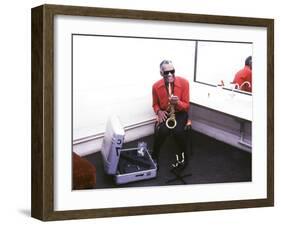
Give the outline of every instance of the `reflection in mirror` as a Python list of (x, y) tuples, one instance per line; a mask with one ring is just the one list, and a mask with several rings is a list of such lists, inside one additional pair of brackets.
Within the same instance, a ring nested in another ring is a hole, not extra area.
[(252, 43), (246, 42), (237, 42), (215, 41), (197, 41), (196, 48), (197, 61), (196, 65), (195, 82), (197, 82), (213, 86), (222, 86), (227, 89), (238, 91), (242, 91), (244, 93), (250, 94), (252, 90)]

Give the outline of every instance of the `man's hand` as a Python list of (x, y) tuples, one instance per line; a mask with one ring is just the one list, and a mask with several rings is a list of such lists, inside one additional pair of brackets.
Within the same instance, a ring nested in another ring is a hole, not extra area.
[(179, 100), (178, 96), (171, 95), (173, 96), (169, 97), (170, 104), (175, 105), (177, 105)]
[(158, 124), (163, 122), (167, 119), (168, 115), (168, 112), (166, 111), (159, 110), (157, 114), (157, 118)]

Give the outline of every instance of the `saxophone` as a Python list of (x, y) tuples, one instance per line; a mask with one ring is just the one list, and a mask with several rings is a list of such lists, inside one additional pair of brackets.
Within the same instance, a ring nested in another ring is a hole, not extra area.
[[(177, 123), (175, 116), (175, 112), (174, 105), (173, 105), (169, 103), (168, 109), (169, 113), (169, 117), (167, 118), (166, 123), (167, 128), (172, 129), (174, 129), (176, 127)], [(173, 96), (171, 88), (171, 83), (169, 83), (168, 86), (169, 98), (171, 98)]]

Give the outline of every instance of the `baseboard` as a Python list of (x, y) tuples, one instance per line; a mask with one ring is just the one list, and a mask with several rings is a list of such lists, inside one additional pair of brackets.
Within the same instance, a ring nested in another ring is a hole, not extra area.
[[(244, 142), (241, 142), (240, 135), (229, 132), (232, 130), (225, 130), (220, 127), (216, 127), (215, 124), (209, 122), (201, 119), (192, 119), (192, 129), (198, 132), (206, 135), (220, 141), (231, 145), (247, 152), (251, 152), (251, 147), (245, 144), (250, 144), (250, 141), (246, 140)], [(99, 135), (93, 136), (89, 139), (85, 139), (84, 141), (74, 143), (73, 147), (73, 151), (79, 155), (82, 156), (88, 155), (97, 152), (101, 150), (102, 143), (103, 139), (103, 134), (97, 134)], [(154, 122), (155, 121), (151, 120), (144, 123), (140, 123), (136, 126), (133, 126), (125, 128), (125, 142), (128, 142), (136, 140), (146, 136), (152, 135), (154, 131)]]
[[(88, 155), (97, 152), (101, 150), (101, 148), (103, 140), (103, 135), (99, 135), (101, 136), (94, 136), (90, 139), (78, 143), (74, 143), (73, 147), (73, 151), (79, 155), (82, 156)], [(130, 127), (125, 128), (125, 142), (128, 142), (136, 140), (146, 136), (152, 135), (154, 131), (154, 121), (150, 121), (152, 122), (142, 124), (138, 126)]]

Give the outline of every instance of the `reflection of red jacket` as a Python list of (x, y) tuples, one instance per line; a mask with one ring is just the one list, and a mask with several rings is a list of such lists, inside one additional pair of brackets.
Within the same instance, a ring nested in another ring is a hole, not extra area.
[[(240, 89), (244, 91), (252, 92), (252, 71), (249, 66), (245, 66), (244, 68), (237, 72), (233, 81), (233, 83), (235, 83), (239, 84)], [(251, 85), (246, 84), (241, 87), (241, 85), (246, 81), (248, 81)]]
[[(186, 113), (189, 109), (189, 83), (186, 79), (176, 76), (174, 82), (174, 95), (179, 97), (179, 101), (175, 109), (177, 111), (186, 111)], [(165, 86), (164, 79), (162, 79), (154, 83), (154, 84), (152, 88), (153, 102), (153, 108), (156, 114), (158, 110), (167, 110), (169, 102), (168, 99), (168, 94), (167, 90)]]

